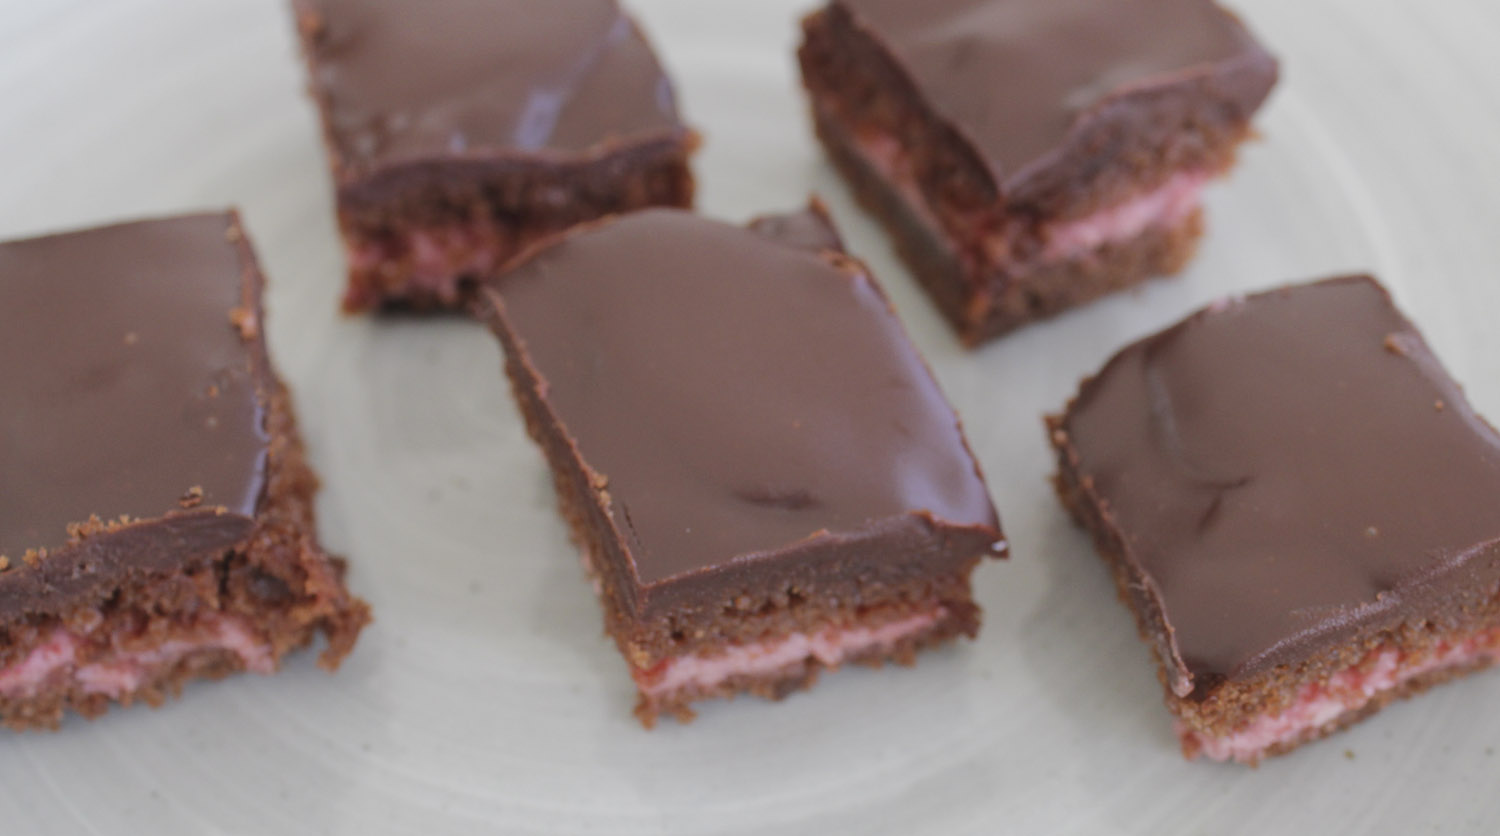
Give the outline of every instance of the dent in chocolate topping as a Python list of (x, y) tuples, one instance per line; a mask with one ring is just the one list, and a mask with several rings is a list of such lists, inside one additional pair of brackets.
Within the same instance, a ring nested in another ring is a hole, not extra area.
[(1240, 679), (1408, 619), (1435, 615), (1467, 594), (1492, 595), (1500, 575), (1500, 436), (1476, 414), (1409, 322), (1395, 310), (1384, 290), (1369, 277), (1352, 277), (1276, 291), (1209, 309), (1120, 353), (1085, 386), (1064, 420), (1081, 479), (1087, 479), (1126, 543), (1125, 558), (1140, 568), (1160, 599), (1176, 678), (1194, 677), (1199, 688), (1221, 677)]
[[(234, 215), (221, 213), (136, 223), (0, 244), (0, 504), (0, 553), (8, 556), (11, 569), (0, 575), (0, 617), (21, 604), (20, 597), (59, 592), (87, 570), (52, 557), (33, 567), (21, 559), (32, 549), (66, 552), (69, 524), (128, 517), (148, 521), (118, 529), (106, 549), (88, 558), (89, 565), (133, 555), (156, 561), (229, 547), (247, 535), (262, 492), (267, 442), (258, 376), (263, 362), (257, 345), (245, 340), (230, 317), (241, 306), (258, 312), (258, 275)], [(182, 497), (201, 488), (198, 510), (182, 511)]]
[(613, 523), (625, 538), (638, 581), (647, 586), (776, 552), (816, 538), (867, 532), (897, 521), (960, 528), (986, 546), (999, 536), (996, 515), (954, 415), (874, 282), (850, 258), (809, 249), (807, 233), (827, 223), (813, 216), (759, 226), (796, 232), (786, 243), (680, 211), (651, 209), (564, 238), (501, 279), (487, 295), (505, 327), (519, 341), (548, 409), (589, 467), (606, 483)]
[(368, 167), (402, 158), (502, 151), (583, 153), (606, 142), (681, 130), (672, 87), (639, 28), (612, 0), (295, 0), (304, 26), (313, 26), (313, 84), (328, 100), (331, 132), (347, 166)]
[(1245, 116), (1254, 111), (1268, 94), (1277, 74), (1276, 61), (1258, 45), (1240, 21), (1210, 0), (833, 0), (893, 54), (927, 102), (986, 159), (997, 184), (1012, 185), (1061, 158), (1066, 137), (1098, 106), (1113, 96), (1222, 72), (1235, 79), (1223, 87), (1241, 100)]

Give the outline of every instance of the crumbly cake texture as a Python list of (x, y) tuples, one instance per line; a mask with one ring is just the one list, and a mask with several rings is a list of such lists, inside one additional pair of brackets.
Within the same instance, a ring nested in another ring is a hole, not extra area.
[(374, 309), (459, 310), (471, 302), (477, 280), (506, 264), (529, 245), (579, 223), (651, 206), (691, 207), (695, 188), (688, 161), (699, 140), (679, 119), (672, 87), (639, 27), (614, 0), (428, 0), (292, 0), (335, 181), (339, 226), (345, 242), (350, 277), (343, 304), (349, 312)]
[(603, 605), (606, 629), (627, 661), (639, 693), (637, 715), (649, 728), (661, 714), (689, 720), (693, 701), (747, 692), (775, 699), (811, 684), (820, 671), (847, 663), (911, 662), (917, 650), (978, 631), (980, 612), (971, 597), (969, 575), (983, 556), (1005, 554), (997, 517), (957, 419), (864, 266), (844, 254), (828, 218), (816, 204), (805, 213), (763, 218), (742, 229), (673, 210), (650, 210), (576, 231), (539, 250), (482, 293), (482, 311), (505, 349), (507, 372), (529, 430), (549, 460), (561, 504)]
[(0, 333), (7, 424), (19, 433), (0, 475), (0, 491), (10, 498), (0, 512), (0, 722), (16, 730), (56, 728), (67, 711), (95, 718), (113, 702), (160, 704), (194, 678), (218, 678), (237, 671), (274, 672), (285, 654), (325, 636), (320, 664), (332, 671), (352, 648), (370, 613), (344, 586), (345, 562), (326, 554), (316, 542), (312, 502), (318, 483), (304, 456), (289, 395), (270, 365), (261, 324), (261, 273), (235, 213), (217, 213), (127, 224), (0, 245), (0, 310), (13, 313)]
[(1353, 276), (1293, 287), (1219, 304), (1118, 353), (1048, 425), (1059, 463), (1058, 494), (1073, 516), (1091, 532), (1157, 661), (1185, 756), (1252, 763), (1294, 749), (1366, 717), (1391, 701), (1500, 659), (1500, 517), (1492, 499), (1500, 490), (1500, 436), (1475, 412), (1419, 335), (1372, 277)]
[(836, 0), (805, 20), (800, 62), (818, 136), (862, 203), (885, 225), (901, 254), (965, 343), (971, 346), (1153, 276), (1174, 274), (1188, 264), (1204, 225), (1199, 198), (1205, 185), (1231, 169), (1238, 146), (1251, 134), (1251, 119), (1276, 82), (1278, 66), (1236, 18), (1210, 0), (935, 0)]

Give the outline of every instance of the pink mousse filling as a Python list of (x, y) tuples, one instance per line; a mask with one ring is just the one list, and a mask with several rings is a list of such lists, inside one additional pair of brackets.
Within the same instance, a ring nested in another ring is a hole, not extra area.
[(735, 676), (761, 676), (770, 675), (813, 659), (830, 668), (838, 667), (842, 662), (874, 650), (892, 648), (900, 641), (928, 630), (947, 614), (944, 608), (939, 608), (875, 627), (832, 627), (814, 634), (798, 633), (779, 639), (732, 646), (711, 655), (699, 654), (672, 658), (648, 671), (633, 671), (640, 692), (649, 696), (659, 696), (685, 689), (713, 689)]
[(1416, 663), (1404, 662), (1400, 651), (1393, 648), (1380, 649), (1364, 662), (1333, 675), (1325, 682), (1311, 683), (1304, 687), (1294, 703), (1280, 713), (1261, 717), (1239, 730), (1221, 737), (1209, 737), (1178, 722), (1175, 727), (1179, 738), (1203, 756), (1216, 761), (1257, 762), (1273, 745), (1293, 743), (1349, 713), (1359, 710), (1379, 694), (1402, 685), (1424, 674), (1500, 659), (1500, 633), (1481, 635), (1441, 649), (1433, 655)]
[(195, 653), (207, 651), (230, 651), (237, 655), (248, 670), (258, 673), (274, 673), (275, 661), (270, 647), (256, 638), (243, 619), (224, 615), (213, 615), (203, 619), (199, 638), (192, 640), (173, 639), (147, 650), (115, 649), (101, 659), (84, 664), (78, 664), (78, 655), (85, 642), (83, 638), (59, 627), (47, 641), (33, 649), (23, 660), (0, 670), (0, 697), (23, 698), (34, 695), (55, 682), (55, 677), (66, 676), (84, 693), (118, 699), (141, 688), (158, 672)]
[[(1159, 186), (1075, 220), (1044, 226), (1045, 245), (1038, 260), (1043, 262), (1068, 261), (1082, 258), (1108, 245), (1129, 243), (1150, 230), (1171, 228), (1184, 221), (1201, 205), (1202, 193), (1214, 176), (1204, 171), (1185, 170), (1174, 174)], [(906, 152), (895, 138), (883, 135), (861, 135), (854, 142), (868, 164), (896, 188), (912, 210), (920, 215), (929, 226), (940, 230), (940, 223), (927, 206)], [(1006, 252), (1007, 244), (1004, 234), (997, 234), (991, 248), (996, 252)]]
[(392, 262), (406, 264), (408, 272), (407, 288), (457, 302), (457, 284), (460, 278), (486, 273), (496, 267), (505, 253), (495, 230), (489, 224), (473, 223), (418, 229), (401, 233), (386, 240), (351, 241), (348, 248), (349, 263), (356, 273), (380, 272), (383, 265)]
[(1185, 220), (1200, 206), (1203, 191), (1212, 178), (1206, 172), (1184, 171), (1173, 175), (1159, 187), (1142, 193), (1126, 201), (1098, 211), (1081, 219), (1049, 226), (1044, 258), (1059, 261), (1076, 259), (1110, 244), (1129, 242), (1151, 229), (1173, 227)]

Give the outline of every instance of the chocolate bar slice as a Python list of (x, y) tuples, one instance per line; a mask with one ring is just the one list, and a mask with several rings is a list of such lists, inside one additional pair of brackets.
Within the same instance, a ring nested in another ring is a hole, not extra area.
[(67, 709), (92, 718), (114, 701), (159, 703), (189, 680), (241, 671), (274, 672), (283, 656), (323, 634), (328, 642), (320, 660), (332, 670), (352, 648), (369, 610), (343, 586), (344, 563), (319, 548), (312, 514), (316, 479), (305, 460), (288, 394), (266, 355), (260, 300), (262, 277), (236, 214), (215, 213), (136, 223), (0, 244), (0, 570), (0, 721), (16, 729), (56, 727)]
[(531, 434), (547, 455), (561, 502), (604, 606), (606, 627), (626, 659), (639, 692), (637, 715), (649, 727), (661, 713), (689, 720), (693, 701), (745, 692), (776, 698), (811, 684), (819, 670), (850, 662), (910, 661), (918, 649), (978, 630), (980, 613), (970, 594), (970, 573), (983, 556), (1005, 554), (998, 519), (957, 419), (866, 267), (841, 251), (837, 234), (817, 207), (802, 215), (761, 219), (745, 230), (676, 210), (649, 210), (574, 232), (538, 251), (482, 293), (486, 316), (505, 349), (506, 369)]
[(1064, 503), (1093, 535), (1158, 662), (1185, 755), (1256, 763), (1368, 716), (1390, 701), (1496, 661), (1500, 642), (1500, 435), (1473, 410), (1419, 335), (1373, 278), (1356, 275), (1221, 303), (1118, 353), (1049, 426), (1059, 461), (1058, 489)]
[(583, 221), (654, 205), (690, 207), (695, 186), (687, 162), (698, 140), (679, 118), (673, 89), (639, 27), (613, 0), (293, 0), (337, 189), (338, 216), (350, 268), (344, 308), (460, 309), (469, 300), (478, 277), (498, 268), (535, 241)]
[(1277, 64), (1235, 17), (1210, 0), (835, 0), (805, 21), (800, 59), (819, 137), (864, 204), (883, 221), (911, 268), (967, 344), (971, 346), (1155, 275), (1176, 273), (1189, 261), (1203, 227), (1199, 196), (1206, 183), (1227, 171), (1278, 76)]

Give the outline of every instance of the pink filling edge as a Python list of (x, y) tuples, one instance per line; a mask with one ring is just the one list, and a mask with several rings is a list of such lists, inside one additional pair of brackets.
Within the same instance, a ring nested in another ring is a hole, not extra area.
[(509, 254), (490, 223), (475, 222), (419, 228), (401, 232), (387, 241), (347, 241), (346, 252), (351, 269), (357, 273), (380, 273), (388, 262), (397, 261), (408, 265), (403, 292), (418, 291), (452, 301), (457, 299), (459, 282), (464, 277), (489, 273)]
[(1083, 218), (1048, 227), (1043, 259), (1058, 261), (1074, 260), (1112, 244), (1129, 242), (1152, 229), (1173, 227), (1185, 220), (1201, 206), (1203, 192), (1213, 177), (1201, 171), (1184, 171), (1173, 175), (1161, 185), (1116, 205), (1102, 209)]
[[(1044, 245), (1036, 262), (1064, 262), (1084, 258), (1110, 245), (1127, 243), (1154, 229), (1169, 229), (1184, 221), (1201, 206), (1203, 192), (1215, 176), (1205, 171), (1185, 170), (1174, 174), (1159, 186), (1075, 220), (1045, 225), (1042, 230)], [(910, 208), (936, 231), (943, 227), (930, 209), (913, 174), (905, 150), (895, 138), (882, 135), (859, 135), (854, 138), (855, 147), (871, 166), (896, 188)], [(1002, 253), (1008, 251), (1008, 239), (1003, 231), (990, 235), (989, 250)]]
[(1209, 760), (1255, 763), (1276, 745), (1296, 742), (1305, 735), (1333, 723), (1346, 714), (1359, 710), (1380, 694), (1429, 673), (1487, 661), (1500, 660), (1500, 632), (1478, 635), (1445, 648), (1423, 661), (1413, 664), (1403, 662), (1401, 652), (1394, 648), (1381, 649), (1359, 664), (1334, 674), (1325, 681), (1307, 684), (1292, 704), (1280, 713), (1259, 717), (1240, 729), (1223, 736), (1211, 737), (1188, 727), (1179, 719), (1175, 724), (1175, 731), (1184, 744)]
[(874, 627), (831, 627), (815, 633), (795, 633), (782, 638), (732, 646), (724, 650), (671, 658), (648, 671), (634, 670), (632, 674), (642, 695), (658, 697), (686, 689), (712, 689), (737, 676), (761, 676), (774, 674), (812, 659), (829, 668), (835, 668), (849, 659), (873, 650), (893, 648), (900, 641), (928, 630), (948, 614), (944, 607), (938, 606), (931, 610)]
[(147, 650), (113, 649), (101, 659), (80, 665), (77, 658), (86, 639), (63, 628), (56, 629), (44, 643), (32, 649), (24, 659), (0, 670), (0, 698), (19, 699), (33, 696), (59, 676), (68, 676), (78, 690), (87, 695), (102, 695), (117, 700), (140, 689), (153, 675), (197, 652), (227, 650), (237, 655), (248, 671), (264, 674), (275, 672), (276, 664), (273, 651), (268, 644), (257, 639), (246, 620), (235, 616), (214, 614), (199, 619), (201, 637), (195, 640), (172, 639)]

